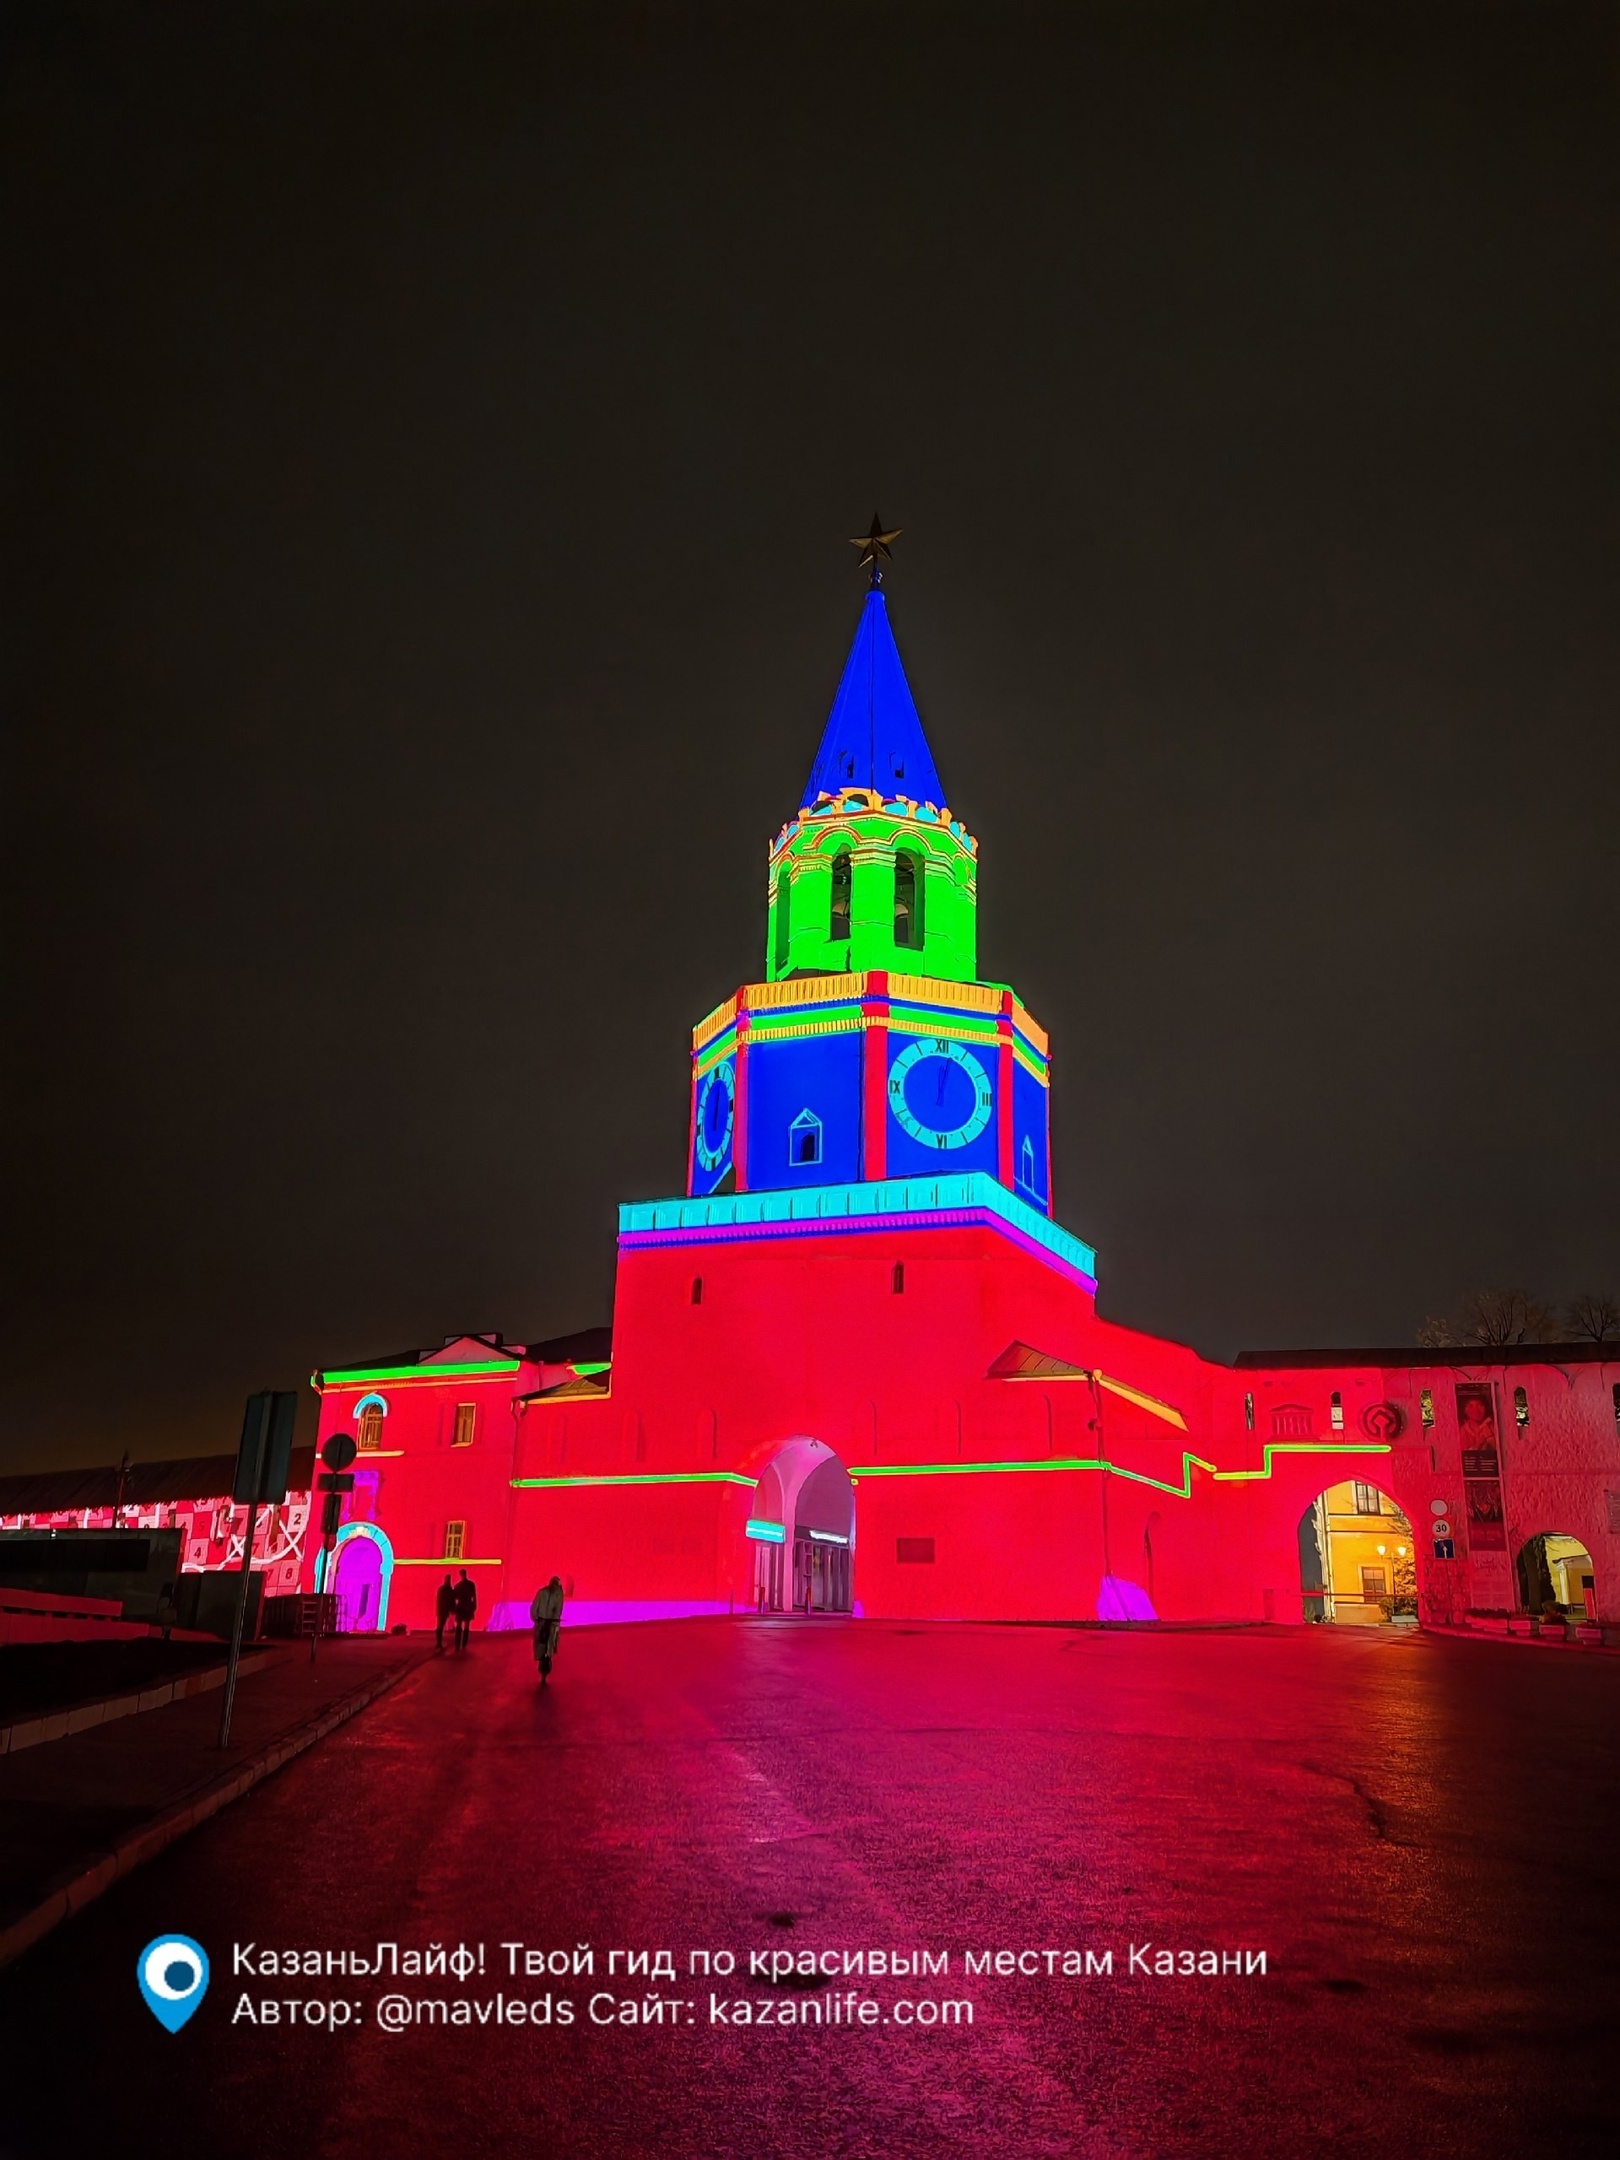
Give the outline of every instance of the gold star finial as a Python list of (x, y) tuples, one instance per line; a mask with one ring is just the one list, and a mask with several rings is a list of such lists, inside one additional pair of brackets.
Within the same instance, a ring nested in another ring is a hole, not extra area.
[(891, 559), (890, 543), (899, 537), (904, 528), (884, 530), (880, 516), (875, 513), (868, 534), (850, 540), (850, 544), (862, 550), (859, 563), (860, 568), (871, 567), (871, 584), (875, 587), (881, 585), (883, 573), (882, 565)]

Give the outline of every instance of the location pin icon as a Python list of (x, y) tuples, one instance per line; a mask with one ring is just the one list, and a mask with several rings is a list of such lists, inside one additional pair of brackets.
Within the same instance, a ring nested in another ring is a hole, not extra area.
[(185, 1936), (170, 1934), (156, 1938), (143, 1949), (138, 1959), (137, 1978), (143, 1998), (157, 2020), (171, 2033), (179, 2031), (196, 2011), (208, 1990), (210, 1972), (208, 1956), (199, 1943)]

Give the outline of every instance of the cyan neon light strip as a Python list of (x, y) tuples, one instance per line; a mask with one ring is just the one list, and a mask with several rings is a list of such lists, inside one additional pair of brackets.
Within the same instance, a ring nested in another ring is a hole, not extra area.
[(947, 1227), (967, 1216), (992, 1216), (1030, 1250), (1084, 1277), (1088, 1288), (1095, 1289), (1095, 1250), (1054, 1223), (984, 1172), (970, 1172), (932, 1178), (888, 1179), (855, 1184), (631, 1203), (620, 1207), (620, 1237), (625, 1243), (672, 1244), (802, 1233)]
[(462, 1363), (434, 1363), (355, 1369), (339, 1369), (317, 1373), (312, 1377), (318, 1387), (342, 1387), (384, 1380), (404, 1380), (470, 1376), (492, 1377), (517, 1372), (520, 1368), (520, 1360), (513, 1358)]
[(785, 1526), (761, 1519), (749, 1518), (745, 1525), (745, 1536), (754, 1541), (778, 1544), (785, 1544)]
[(1389, 1454), (1390, 1446), (1380, 1443), (1267, 1443), (1263, 1469), (1222, 1470), (1188, 1450), (1182, 1454), (1182, 1483), (1177, 1485), (1101, 1458), (1053, 1458), (1019, 1461), (848, 1466), (851, 1480), (879, 1477), (966, 1475), (1070, 1471), (1107, 1472), (1179, 1497), (1191, 1499), (1191, 1469), (1197, 1466), (1218, 1481), (1270, 1479), (1275, 1454)]
[(758, 1484), (757, 1479), (729, 1471), (712, 1471), (700, 1473), (661, 1473), (582, 1475), (542, 1477), (514, 1477), (509, 1482), (514, 1488), (542, 1488), (728, 1483), (752, 1489)]

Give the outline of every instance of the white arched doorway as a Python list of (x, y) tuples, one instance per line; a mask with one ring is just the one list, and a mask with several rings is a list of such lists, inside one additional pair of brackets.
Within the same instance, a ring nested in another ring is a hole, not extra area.
[(798, 1437), (782, 1446), (760, 1471), (748, 1533), (755, 1549), (752, 1585), (754, 1603), (759, 1611), (849, 1612), (853, 1609), (854, 1487), (841, 1460), (819, 1440)]

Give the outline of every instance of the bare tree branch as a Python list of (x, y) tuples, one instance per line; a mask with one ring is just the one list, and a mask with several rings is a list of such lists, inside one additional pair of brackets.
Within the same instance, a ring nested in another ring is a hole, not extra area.
[(1571, 1339), (1588, 1340), (1600, 1343), (1620, 1341), (1620, 1300), (1610, 1294), (1587, 1291), (1574, 1296), (1565, 1310), (1566, 1325)]

